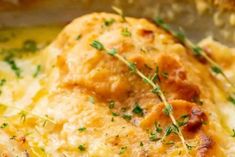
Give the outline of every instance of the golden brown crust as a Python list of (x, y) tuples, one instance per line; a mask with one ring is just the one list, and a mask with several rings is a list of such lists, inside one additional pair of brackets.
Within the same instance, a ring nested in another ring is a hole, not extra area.
[(165, 91), (166, 93), (170, 93), (172, 99), (181, 99), (189, 101), (194, 101), (198, 99), (200, 94), (200, 91), (198, 87), (192, 83), (187, 80), (187, 74), (185, 70), (181, 64), (180, 65), (180, 61), (178, 61), (173, 57), (172, 56), (163, 54), (163, 55), (160, 56), (158, 60), (159, 72), (160, 83)]

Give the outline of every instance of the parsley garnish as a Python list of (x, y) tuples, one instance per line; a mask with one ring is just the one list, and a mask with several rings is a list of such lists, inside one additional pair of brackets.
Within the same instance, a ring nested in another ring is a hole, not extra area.
[(235, 105), (235, 98), (234, 97), (230, 95), (228, 98), (228, 99), (231, 103)]
[(114, 112), (112, 112), (112, 115), (116, 117), (117, 116), (119, 116), (119, 114)]
[(34, 71), (33, 77), (36, 78), (39, 74), (41, 70), (41, 65), (37, 65), (36, 68), (35, 73)]
[(126, 37), (130, 37), (131, 36), (131, 32), (127, 29), (129, 28), (125, 28), (123, 29), (122, 30), (122, 35)]
[(122, 146), (119, 153), (120, 155), (125, 153), (127, 149), (127, 146), (124, 146), (123, 148)]
[(162, 129), (159, 123), (157, 122), (155, 122), (155, 128), (156, 132), (161, 133), (162, 131)]
[(6, 79), (1, 79), (0, 82), (0, 87), (1, 87), (6, 83)]
[(110, 19), (105, 19), (104, 21), (104, 25), (107, 26), (111, 26), (115, 21), (116, 20), (112, 18)]
[(138, 103), (135, 103), (135, 106), (133, 110), (131, 111), (134, 113), (140, 116), (143, 116), (144, 115), (143, 110)]
[(132, 116), (128, 114), (125, 114), (122, 116), (125, 120), (130, 121), (132, 118)]
[(80, 34), (76, 37), (76, 41), (77, 40), (81, 39), (82, 35)]
[(77, 130), (81, 132), (82, 132), (86, 130), (86, 128), (84, 127), (82, 127)]
[(10, 58), (6, 58), (5, 60), (9, 65), (14, 72), (17, 77), (20, 78), (21, 76), (21, 69), (19, 68), (14, 60)]
[(26, 119), (27, 113), (23, 111), (22, 111), (19, 113), (21, 121), (24, 123)]
[(235, 137), (235, 129), (232, 129), (233, 134), (230, 136)]
[(84, 145), (79, 145), (78, 148), (81, 152), (85, 151), (86, 149)]
[(8, 125), (8, 123), (3, 123), (0, 127), (2, 129), (6, 128)]
[(161, 139), (162, 138), (158, 138), (157, 136), (157, 133), (155, 132), (151, 132), (149, 138), (151, 141), (157, 141)]

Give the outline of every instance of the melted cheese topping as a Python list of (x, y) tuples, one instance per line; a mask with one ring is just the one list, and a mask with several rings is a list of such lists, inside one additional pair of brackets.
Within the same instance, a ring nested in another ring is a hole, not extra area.
[[(231, 136), (233, 127), (235, 128), (234, 120), (235, 107), (227, 101), (226, 90), (230, 90), (221, 78), (210, 74), (208, 65), (195, 59), (186, 48), (165, 32), (144, 19), (127, 18), (125, 23), (120, 16), (103, 13), (94, 13), (77, 19), (67, 26), (52, 43), (42, 51), (23, 58), (13, 58), (17, 66), (21, 68), (22, 77), (18, 79), (7, 61), (0, 61), (0, 75), (7, 80), (1, 88), (0, 104), (0, 155), (5, 156), (67, 156), (89, 156), (93, 157), (134, 156), (197, 156), (201, 157), (208, 156), (235, 156), (235, 139)], [(174, 133), (166, 135), (167, 130), (171, 124), (169, 117), (162, 112), (164, 108), (158, 97), (151, 92), (151, 88), (137, 76), (129, 71), (128, 67), (118, 60), (102, 52), (95, 49), (89, 45), (95, 40), (99, 40), (107, 49), (116, 48), (120, 55), (135, 63), (138, 69), (147, 75), (153, 75), (157, 64), (159, 68), (159, 75), (158, 79), (164, 93), (173, 107), (173, 113), (178, 121), (182, 121), (182, 115), (188, 119), (181, 127), (185, 139), (192, 147), (187, 154), (178, 136)], [(208, 39), (200, 43), (216, 61), (222, 65), (231, 79), (235, 82), (234, 69), (234, 50)], [(36, 65), (42, 65), (39, 75), (35, 77)], [(199, 99), (203, 104), (198, 103)], [(113, 21), (108, 24), (107, 21)]]

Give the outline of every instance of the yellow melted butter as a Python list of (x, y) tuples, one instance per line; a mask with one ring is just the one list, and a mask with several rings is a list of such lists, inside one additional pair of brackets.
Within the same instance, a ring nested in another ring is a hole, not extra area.
[[(0, 80), (6, 80), (3, 86), (0, 87), (1, 94), (0, 95), (0, 126), (6, 123), (11, 127), (4, 129), (5, 133), (0, 130), (0, 155), (4, 154), (4, 147), (2, 149), (1, 145), (5, 143), (11, 150), (16, 149), (8, 144), (9, 136), (18, 136), (16, 132), (22, 132), (19, 134), (27, 134), (29, 135), (33, 133), (27, 131), (27, 126), (31, 126), (33, 124), (27, 123), (23, 124), (21, 119), (25, 117), (19, 114), (23, 111), (29, 111), (33, 108), (34, 102), (36, 102), (38, 97), (44, 93), (41, 90), (40, 75), (44, 69), (42, 67), (37, 78), (33, 76), (37, 68), (37, 66), (41, 64), (40, 61), (41, 59), (40, 50), (45, 47), (54, 40), (63, 27), (61, 26), (39, 26), (41, 27), (21, 28), (16, 28), (0, 29)], [(21, 71), (21, 78), (18, 78), (10, 66), (4, 59), (8, 54), (7, 53), (13, 49), (20, 49), (26, 40), (31, 40), (36, 42), (38, 49), (36, 52), (20, 52), (19, 51), (20, 55), (15, 55), (14, 60), (17, 66)], [(35, 143), (30, 146), (30, 150), (28, 150), (31, 155), (38, 157), (38, 156), (43, 157), (48, 155), (44, 151), (43, 147)], [(34, 116), (31, 116), (31, 120), (28, 121), (35, 124), (35, 120)], [(4, 105), (11, 106), (18, 106), (16, 107), (7, 107)], [(41, 119), (41, 123), (43, 123), (43, 119)], [(18, 127), (18, 129), (10, 126)], [(17, 131), (19, 128), (22, 131)], [(23, 155), (22, 153), (18, 152), (18, 153)], [(4, 52), (1, 50), (6, 50)]]
[[(2, 49), (7, 50), (9, 50), (17, 48), (21, 48), (24, 42), (28, 40), (32, 40), (35, 41), (39, 50), (45, 47), (51, 42), (54, 40), (58, 33), (62, 30), (63, 26), (39, 26), (41, 27), (22, 28), (18, 28), (0, 29), (0, 39), (6, 40), (7, 41), (0, 42), (0, 60), (1, 58), (0, 65), (0, 76), (5, 78), (9, 80), (14, 79), (16, 78), (14, 73), (9, 66), (9, 65), (6, 64), (4, 60), (4, 56), (6, 56), (6, 52), (5, 51), (3, 55)], [(18, 64), (17, 64), (20, 68), (22, 71), (22, 77), (24, 77), (28, 75), (34, 75), (32, 74), (38, 64), (40, 64), (39, 61), (38, 57), (40, 57), (40, 52), (19, 52), (20, 56), (21, 57), (15, 57), (15, 59)]]

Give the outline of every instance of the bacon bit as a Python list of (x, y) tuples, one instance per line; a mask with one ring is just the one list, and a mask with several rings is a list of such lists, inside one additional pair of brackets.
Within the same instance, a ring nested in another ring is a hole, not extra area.
[(197, 157), (205, 157), (210, 148), (212, 148), (213, 144), (213, 143), (212, 139), (207, 136), (203, 133), (202, 135), (201, 133), (200, 140), (200, 144), (198, 148), (197, 155)]
[(199, 128), (200, 130), (200, 128), (205, 120), (206, 120), (206, 116), (204, 112), (202, 111), (201, 110), (201, 109), (197, 107), (193, 107), (189, 116), (189, 120), (186, 126), (187, 130), (193, 132), (197, 131)]

